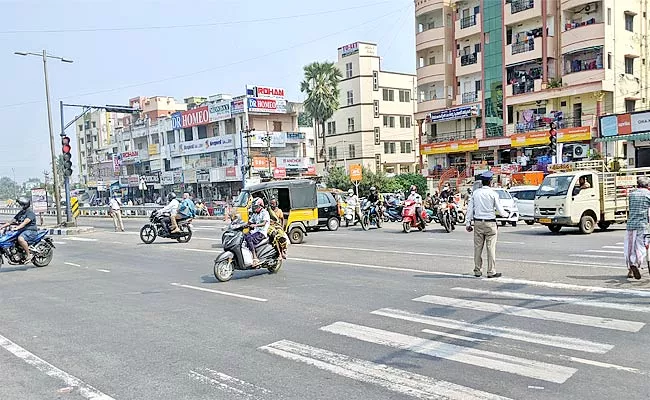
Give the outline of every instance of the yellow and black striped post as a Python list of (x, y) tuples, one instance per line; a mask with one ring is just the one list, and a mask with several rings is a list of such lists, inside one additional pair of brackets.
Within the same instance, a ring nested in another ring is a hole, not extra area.
[(76, 220), (80, 214), (78, 199), (77, 197), (72, 197), (70, 198), (71, 210), (72, 215)]

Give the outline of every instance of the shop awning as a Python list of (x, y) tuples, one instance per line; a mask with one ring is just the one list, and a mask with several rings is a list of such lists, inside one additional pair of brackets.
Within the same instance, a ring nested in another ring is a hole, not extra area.
[(625, 140), (627, 141), (642, 140), (650, 140), (650, 132), (645, 132), (643, 133), (639, 133), (624, 135), (619, 135), (599, 138), (594, 141), (598, 142), (613, 142)]

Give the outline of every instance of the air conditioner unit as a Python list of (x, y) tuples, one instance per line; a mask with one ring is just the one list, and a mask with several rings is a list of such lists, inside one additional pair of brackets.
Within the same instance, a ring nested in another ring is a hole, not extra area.
[(588, 154), (589, 146), (587, 145), (574, 145), (573, 150), (573, 158), (586, 158)]

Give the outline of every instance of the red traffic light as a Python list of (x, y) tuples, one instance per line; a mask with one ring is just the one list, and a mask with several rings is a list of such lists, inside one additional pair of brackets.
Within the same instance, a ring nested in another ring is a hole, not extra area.
[(62, 150), (65, 155), (65, 153), (69, 153), (71, 152), (70, 139), (68, 136), (63, 136), (61, 139), (62, 146)]

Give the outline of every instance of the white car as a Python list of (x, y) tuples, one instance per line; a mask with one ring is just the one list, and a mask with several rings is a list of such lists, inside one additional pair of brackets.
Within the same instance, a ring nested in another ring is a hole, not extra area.
[(520, 219), (524, 221), (529, 225), (534, 225), (534, 202), (536, 193), (538, 189), (538, 186), (518, 186), (510, 189), (509, 192), (515, 198), (517, 207), (518, 207), (520, 215)]
[(509, 222), (512, 226), (516, 226), (519, 219), (519, 211), (515, 200), (508, 191), (502, 188), (494, 188), (495, 192), (498, 194), (500, 201), (501, 205), (504, 209), (510, 215), (506, 218), (501, 216), (497, 216), (497, 222), (500, 222), (503, 227)]

